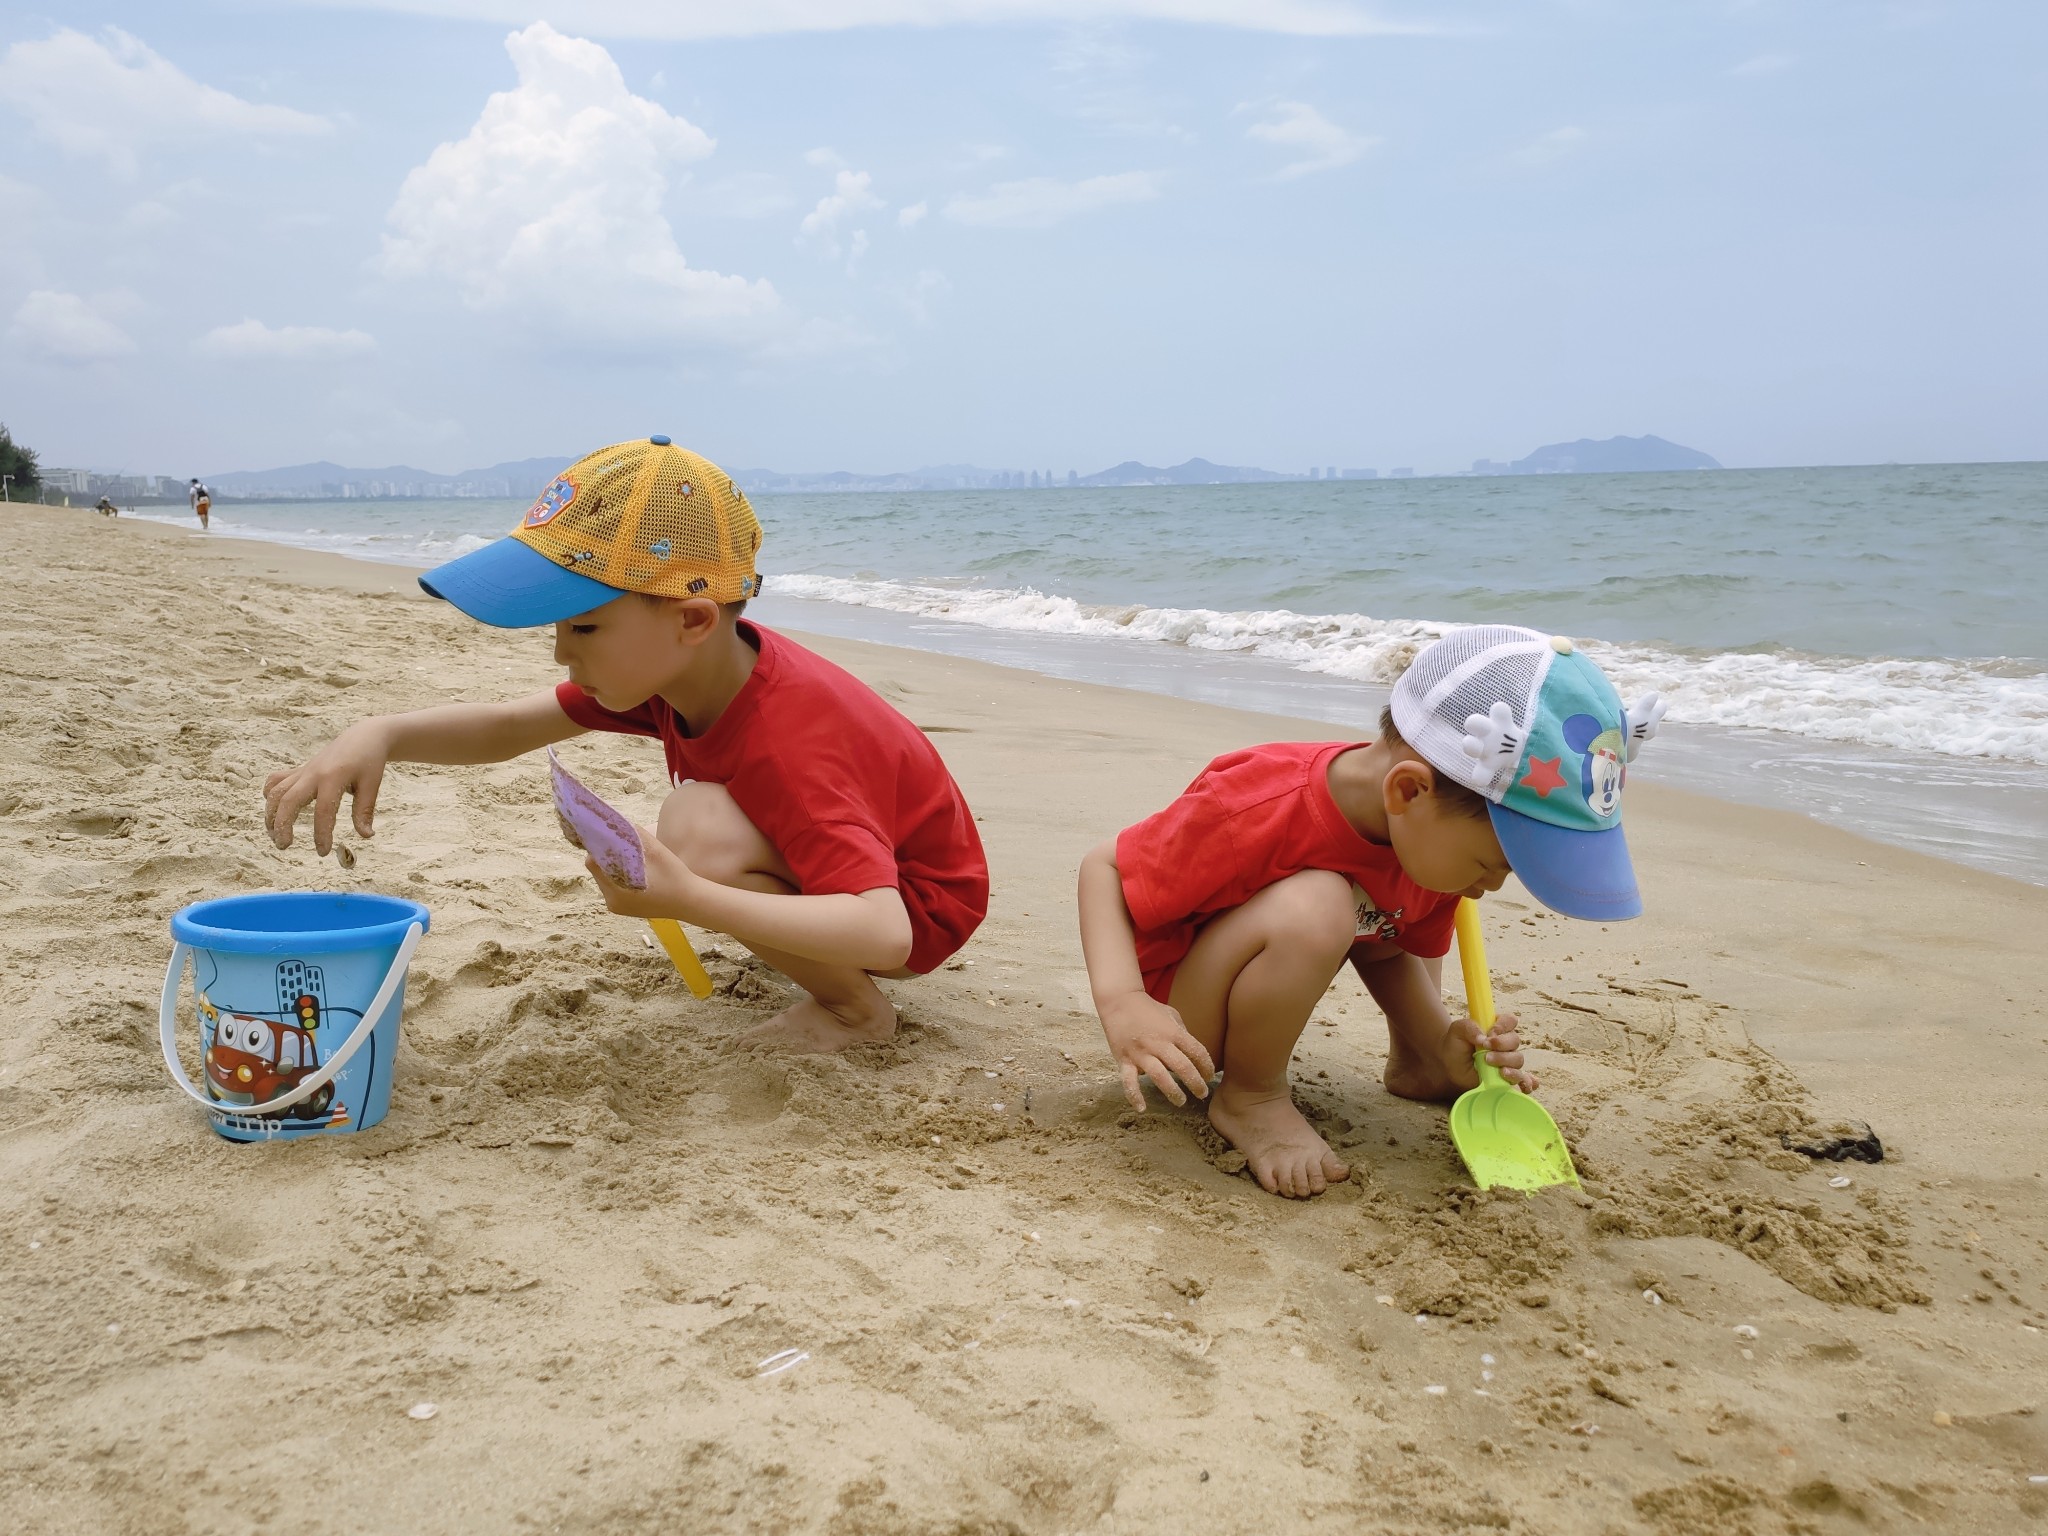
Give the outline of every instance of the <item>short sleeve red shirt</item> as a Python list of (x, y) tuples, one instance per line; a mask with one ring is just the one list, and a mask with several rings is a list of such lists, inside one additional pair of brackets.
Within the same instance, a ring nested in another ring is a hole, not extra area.
[(914, 932), (908, 968), (920, 974), (935, 968), (963, 945), (986, 915), (989, 885), (986, 860), (970, 809), (935, 748), (916, 726), (854, 676), (775, 632), (741, 620), (739, 632), (760, 654), (748, 682), (703, 736), (691, 738), (670, 706), (659, 695), (622, 714), (605, 709), (574, 683), (560, 683), (555, 694), (566, 715), (587, 729), (657, 737), (663, 744), (670, 781), (720, 783), (788, 864), (804, 894), (840, 894), (895, 887), (903, 898)]
[(1138, 959), (1149, 989), (1161, 997), (1204, 924), (1284, 878), (1311, 868), (1336, 872), (1352, 881), (1360, 939), (1386, 940), (1425, 959), (1442, 956), (1449, 950), (1458, 896), (1424, 890), (1405, 874), (1392, 848), (1366, 840), (1341, 814), (1328, 787), (1328, 769), (1336, 757), (1360, 743), (1269, 743), (1215, 758), (1174, 803), (1118, 835), (1116, 854), (1125, 898), (1136, 929)]

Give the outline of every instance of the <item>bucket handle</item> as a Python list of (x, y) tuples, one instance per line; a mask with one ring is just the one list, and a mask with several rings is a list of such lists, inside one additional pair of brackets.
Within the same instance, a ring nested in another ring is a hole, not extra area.
[(364, 1043), (395, 994), (424, 932), (421, 923), (410, 923), (384, 979), (353, 1031), (330, 1060), (289, 1092), (262, 1104), (246, 1106), (223, 1103), (194, 1085), (178, 1060), (176, 1045), (176, 998), (191, 946), (175, 940), (160, 1007), (160, 1038), (165, 1063), (177, 1085), (190, 1097), (213, 1112), (252, 1116), (267, 1114), (295, 1105), (331, 1082)]

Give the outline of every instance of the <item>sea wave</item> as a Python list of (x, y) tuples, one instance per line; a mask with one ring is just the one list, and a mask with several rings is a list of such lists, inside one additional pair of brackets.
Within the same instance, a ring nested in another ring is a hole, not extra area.
[[(2034, 663), (2002, 659), (1849, 658), (1782, 652), (1703, 652), (1583, 639), (1625, 698), (1655, 689), (1669, 702), (1672, 722), (1759, 729), (1865, 746), (2048, 765), (2048, 675)], [(1284, 609), (1238, 612), (1193, 608), (1088, 604), (1030, 589), (959, 588), (802, 574), (769, 577), (770, 594), (857, 605), (1003, 630), (1142, 641), (1263, 657), (1306, 671), (1390, 686), (1419, 648), (1456, 625), (1440, 621), (1294, 613)]]
[[(334, 532), (320, 527), (274, 527), (237, 521), (232, 514), (213, 513), (208, 536), (245, 539), (345, 555), (352, 558), (406, 565), (431, 565), (466, 554), (493, 541), (498, 536), (446, 529), (413, 530), (395, 526)], [(198, 531), (192, 514), (137, 511), (126, 514), (132, 518)]]

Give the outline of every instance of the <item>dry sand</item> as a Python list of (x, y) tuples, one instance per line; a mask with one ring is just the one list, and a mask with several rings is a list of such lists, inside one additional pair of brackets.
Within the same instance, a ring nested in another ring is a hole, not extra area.
[[(983, 819), (998, 891), (989, 923), (953, 968), (894, 988), (907, 1024), (897, 1041), (835, 1059), (775, 1060), (733, 1042), (785, 998), (779, 979), (708, 938), (719, 995), (697, 1004), (628, 923), (607, 917), (553, 825), (541, 764), (395, 770), (352, 870), (271, 849), (257, 825), (260, 781), (360, 714), (535, 688), (553, 680), (545, 639), (487, 630), (416, 594), (405, 572), (78, 513), (8, 509), (0, 814), (0, 1520), (10, 1532), (1264, 1532), (1297, 1530), (1736, 1533), (2035, 1529), (2048, 1519), (2048, 1339), (2043, 1284), (2048, 894), (1808, 823), (1638, 785), (1629, 814), (1651, 915), (1610, 929), (1547, 917), (1513, 887), (1486, 903), (1502, 1004), (1519, 1008), (1586, 1191), (1482, 1197), (1464, 1185), (1438, 1109), (1391, 1099), (1378, 1086), (1385, 1033), (1353, 980), (1335, 988), (1297, 1061), (1298, 1095), (1359, 1172), (1315, 1203), (1264, 1196), (1193, 1114), (1123, 1107), (1087, 1000), (1071, 912), (1071, 872), (1092, 841), (1160, 804), (1217, 750), (1324, 728), (857, 643), (821, 642), (932, 732)], [(414, 966), (392, 1115), (373, 1131), (272, 1148), (224, 1144), (165, 1079), (152, 1035), (169, 915), (193, 899), (266, 888), (388, 889), (429, 903), (435, 927)], [(592, 736), (564, 750), (593, 786), (651, 818), (662, 778), (653, 744)], [(1887, 1161), (1816, 1166), (1779, 1143), (1841, 1117), (1876, 1127)], [(757, 1363), (787, 1349), (809, 1358), (768, 1378)]]

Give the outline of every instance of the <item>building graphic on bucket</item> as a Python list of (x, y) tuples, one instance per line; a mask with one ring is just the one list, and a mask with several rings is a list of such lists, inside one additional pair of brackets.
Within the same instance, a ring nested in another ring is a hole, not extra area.
[[(259, 1104), (292, 1090), (320, 1067), (319, 1029), (327, 1014), (322, 968), (289, 958), (276, 966), (277, 1008), (247, 1013), (217, 1006), (203, 991), (198, 998), (204, 1027), (204, 1064), (207, 1091), (224, 1109)], [(247, 1122), (242, 1128), (264, 1130), (283, 1121), (297, 1121), (313, 1128), (343, 1125), (349, 1118), (346, 1107), (336, 1102), (336, 1086), (331, 1081), (297, 1104), (257, 1117), (225, 1115), (226, 1120)]]

